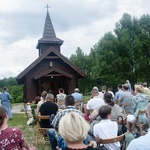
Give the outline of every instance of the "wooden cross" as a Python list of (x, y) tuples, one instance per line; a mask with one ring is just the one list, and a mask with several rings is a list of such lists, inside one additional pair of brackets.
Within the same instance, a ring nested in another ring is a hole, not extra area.
[(48, 10), (50, 7), (49, 5), (48, 7), (48, 3), (45, 7), (47, 8), (47, 13), (48, 11)]

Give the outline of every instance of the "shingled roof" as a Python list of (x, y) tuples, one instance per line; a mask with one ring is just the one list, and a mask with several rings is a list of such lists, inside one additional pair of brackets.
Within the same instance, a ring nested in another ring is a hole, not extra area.
[(53, 43), (61, 45), (63, 44), (63, 40), (60, 39), (56, 37), (56, 36), (53, 26), (50, 16), (48, 11), (47, 10), (46, 20), (45, 18), (45, 23), (43, 33), (42, 39), (41, 37), (38, 41), (37, 47), (35, 48), (39, 48), (39, 45), (42, 43), (51, 43), (52, 44)]

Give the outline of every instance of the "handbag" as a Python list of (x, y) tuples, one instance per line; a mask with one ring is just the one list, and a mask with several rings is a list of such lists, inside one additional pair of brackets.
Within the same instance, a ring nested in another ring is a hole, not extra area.
[[(118, 135), (119, 135), (123, 134), (127, 132), (127, 128), (125, 124), (124, 125), (124, 120), (122, 116), (118, 116), (117, 119), (117, 121), (120, 121), (121, 120), (121, 127), (119, 131), (118, 129)], [(122, 119), (120, 119), (120, 118), (121, 118)]]

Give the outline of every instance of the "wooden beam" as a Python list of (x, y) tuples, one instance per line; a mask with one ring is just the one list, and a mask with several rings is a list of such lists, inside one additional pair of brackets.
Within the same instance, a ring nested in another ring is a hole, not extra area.
[(47, 56), (43, 59), (58, 59), (60, 57), (56, 56)]
[(60, 74), (49, 74), (44, 76), (48, 77), (47, 76), (53, 77), (51, 76), (64, 76)]

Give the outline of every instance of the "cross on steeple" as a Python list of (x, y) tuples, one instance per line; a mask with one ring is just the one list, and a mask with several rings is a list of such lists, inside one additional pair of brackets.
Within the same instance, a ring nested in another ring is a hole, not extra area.
[(48, 3), (45, 7), (47, 8), (47, 13), (48, 11), (48, 10), (50, 7), (49, 5), (48, 7)]

